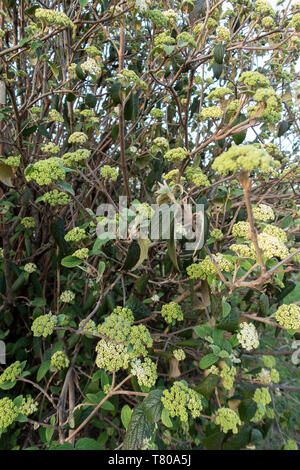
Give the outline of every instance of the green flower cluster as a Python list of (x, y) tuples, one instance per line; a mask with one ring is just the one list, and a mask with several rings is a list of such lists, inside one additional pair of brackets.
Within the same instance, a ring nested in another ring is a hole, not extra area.
[(186, 356), (186, 355), (183, 349), (175, 349), (173, 352), (174, 357), (179, 361), (185, 360)]
[(88, 140), (88, 136), (85, 133), (81, 132), (74, 132), (69, 136), (68, 141), (69, 144), (76, 143), (84, 143)]
[(27, 229), (34, 228), (35, 226), (35, 221), (33, 217), (25, 217), (21, 220), (21, 224)]
[(250, 351), (257, 348), (259, 345), (258, 333), (254, 324), (245, 322), (242, 322), (239, 326), (241, 331), (237, 334), (237, 338), (240, 343), (242, 347), (248, 351)]
[(75, 251), (72, 256), (74, 256), (82, 260), (87, 259), (89, 254), (89, 252), (88, 248), (82, 248)]
[(223, 364), (222, 362), (220, 376), (223, 380), (222, 381), (223, 387), (228, 390), (231, 390), (233, 386), (235, 377), (237, 372), (236, 368), (234, 366), (230, 367), (224, 362)]
[(67, 233), (64, 238), (65, 238), (65, 241), (70, 242), (72, 241), (77, 242), (82, 240), (86, 237), (86, 233), (85, 230), (78, 227), (76, 227), (74, 228), (68, 232)]
[(86, 61), (81, 64), (81, 66), (82, 70), (88, 74), (91, 74), (96, 76), (100, 76), (102, 72), (102, 69), (99, 63), (94, 58), (88, 57)]
[(288, 439), (286, 444), (284, 445), (283, 450), (287, 450), (292, 451), (298, 450), (298, 446), (296, 442), (294, 440), (290, 439)]
[(78, 149), (74, 152), (68, 152), (63, 155), (62, 158), (64, 162), (67, 166), (72, 166), (72, 164), (85, 160), (89, 158), (91, 154), (91, 151), (87, 149)]
[(51, 367), (57, 371), (63, 370), (69, 366), (70, 362), (68, 358), (64, 352), (62, 351), (56, 351), (51, 357)]
[(145, 325), (134, 325), (131, 329), (129, 337), (127, 338), (127, 342), (132, 346), (133, 350), (131, 355), (138, 356), (143, 355), (141, 356), (146, 356), (148, 353), (147, 349), (151, 348), (153, 344), (152, 338), (148, 329)]
[(168, 32), (164, 32), (155, 36), (154, 41), (155, 46), (170, 45), (174, 45), (176, 41), (175, 40)]
[(249, 222), (243, 221), (241, 221), (233, 225), (232, 230), (232, 234), (234, 237), (238, 237), (249, 238), (250, 236), (250, 226)]
[(117, 168), (114, 168), (108, 165), (104, 165), (101, 169), (101, 176), (104, 178), (109, 178), (113, 181), (116, 181), (118, 177), (118, 172)]
[(59, 152), (60, 148), (59, 146), (52, 142), (45, 144), (41, 147), (43, 152), (50, 154), (57, 154)]
[(187, 151), (184, 149), (180, 147), (169, 150), (164, 155), (164, 157), (165, 159), (170, 161), (179, 160), (184, 160), (187, 156)]
[(95, 46), (91, 45), (92, 46), (87, 46), (85, 49), (85, 50), (89, 56), (94, 57), (92, 56), (97, 56), (101, 55), (101, 51)]
[(265, 204), (261, 204), (257, 206), (252, 206), (252, 211), (254, 219), (258, 221), (266, 222), (270, 220), (274, 220), (275, 216), (272, 208), (269, 206)]
[(50, 184), (54, 181), (61, 180), (65, 180), (65, 170), (63, 167), (63, 159), (56, 157), (50, 157), (50, 158), (36, 162), (32, 165), (28, 166), (25, 171), (25, 177), (28, 182), (34, 180), (40, 185), (46, 185)]
[(256, 259), (256, 253), (253, 247), (245, 244), (231, 244), (229, 248), (236, 253), (236, 255), (242, 258), (246, 258), (254, 260)]
[(269, 368), (273, 368), (276, 364), (276, 358), (270, 355), (263, 355), (262, 358), (264, 365)]
[(42, 201), (49, 204), (49, 205), (53, 207), (57, 205), (66, 205), (70, 203), (70, 201), (69, 197), (66, 193), (59, 191), (56, 189), (53, 190), (45, 193), (41, 198)]
[(3, 397), (5, 398), (0, 399), (0, 436), (6, 429), (8, 427), (12, 424), (19, 413), (17, 408), (14, 404), (12, 400), (7, 397)]
[(230, 32), (228, 28), (221, 26), (220, 25), (217, 29), (217, 40), (220, 41), (224, 41), (228, 43), (230, 43)]
[(153, 10), (148, 10), (147, 15), (158, 29), (167, 29), (168, 25), (168, 22), (165, 16), (160, 10), (155, 9)]
[(37, 411), (38, 409), (38, 403), (29, 395), (25, 396), (27, 397), (23, 397), (22, 402), (18, 410), (20, 414), (27, 416), (31, 415)]
[(15, 382), (16, 378), (19, 376), (22, 371), (20, 361), (16, 361), (6, 368), (2, 374), (0, 376), (0, 388), (6, 382)]
[(69, 290), (66, 290), (62, 292), (60, 296), (60, 301), (66, 303), (73, 303), (73, 302), (75, 298), (75, 293), (73, 291)]
[(194, 183), (196, 187), (206, 187), (210, 186), (210, 182), (206, 175), (205, 175), (199, 167), (197, 168), (188, 167), (185, 172), (186, 175), (188, 179)]
[[(93, 334), (98, 334), (98, 330), (96, 325), (94, 321), (92, 320), (88, 320), (85, 324), (85, 320), (82, 320), (79, 324), (78, 329), (83, 329), (83, 331), (89, 332)], [(84, 328), (83, 326), (84, 324)]]
[(150, 388), (155, 385), (157, 378), (157, 365), (149, 358), (147, 356), (143, 362), (139, 359), (133, 359), (130, 364), (131, 369), (130, 373), (137, 377), (138, 383), (141, 387), (144, 386)]
[(256, 168), (260, 170), (264, 173), (271, 171), (275, 164), (271, 156), (264, 149), (260, 148), (253, 144), (246, 145), (234, 145), (217, 157), (212, 165), (212, 169), (217, 171), (223, 175), (239, 170), (253, 171)]
[(281, 325), (288, 330), (295, 330), (300, 328), (300, 306), (299, 306), (295, 304), (285, 305), (285, 304), (280, 306), (277, 310), (275, 314), (275, 317), (279, 324)]
[(257, 388), (255, 391), (253, 398), (253, 402), (254, 400), (257, 404), (261, 404), (264, 406), (268, 405), (272, 401), (268, 388)]
[(24, 271), (30, 274), (36, 271), (37, 269), (37, 268), (36, 264), (32, 263), (27, 263), (24, 267)]
[(257, 236), (257, 239), (259, 248), (263, 251), (263, 255), (268, 259), (273, 257), (277, 257), (283, 259), (289, 255), (289, 251), (285, 244), (277, 238), (267, 234), (268, 233), (262, 233)]
[(53, 109), (49, 111), (49, 116), (51, 121), (59, 122), (62, 123), (64, 122), (64, 118), (63, 117), (56, 109)]
[(150, 115), (153, 117), (159, 120), (163, 118), (164, 117), (164, 113), (161, 109), (157, 108), (153, 108), (152, 110), (151, 108)]
[(270, 3), (265, 1), (260, 0), (256, 0), (255, 5), (255, 12), (261, 15), (265, 15), (264, 16), (268, 15), (274, 17), (275, 15), (275, 13)]
[(115, 370), (116, 372), (121, 369), (127, 369), (129, 365), (129, 361), (130, 357), (128, 352), (127, 354), (127, 346), (124, 344), (118, 344), (114, 342), (101, 339), (98, 343), (96, 347), (96, 354), (97, 352), (96, 361), (96, 365), (101, 369), (106, 369), (112, 372)]
[[(200, 263), (195, 263), (187, 267), (187, 272), (188, 276), (192, 279), (199, 279), (206, 280), (209, 275), (217, 275), (217, 269), (212, 261), (209, 256), (206, 256), (204, 260), (199, 262)], [(217, 253), (216, 255), (212, 255), (215, 262), (218, 266), (221, 271), (229, 272), (229, 273), (233, 271), (234, 267), (232, 263), (225, 258), (221, 253)]]
[(134, 86), (138, 89), (143, 90), (141, 91), (147, 92), (148, 88), (148, 86), (146, 82), (140, 79), (136, 73), (132, 70), (128, 70), (124, 69), (118, 75), (119, 81), (124, 88), (126, 88)]
[[(210, 101), (223, 99), (226, 95), (232, 94), (232, 90), (230, 88), (224, 87), (218, 87), (210, 92), (207, 98), (210, 100)], [(228, 112), (228, 109), (227, 110)]]
[(194, 38), (190, 33), (186, 32), (181, 32), (177, 37), (177, 43), (180, 48), (183, 42), (195, 48), (197, 47), (197, 43)]
[(74, 24), (66, 14), (62, 12), (45, 9), (39, 8), (35, 10), (35, 17), (39, 19), (44, 23), (47, 25), (55, 25), (65, 27), (73, 28)]
[(293, 27), (298, 31), (300, 28), (300, 13), (295, 13), (292, 18), (290, 23), (289, 26)]
[(181, 308), (179, 304), (175, 302), (172, 301), (162, 307), (161, 314), (165, 321), (170, 324), (177, 321), (182, 321), (183, 319), (183, 313)]
[(188, 387), (184, 382), (176, 381), (170, 389), (164, 391), (161, 401), (164, 406), (169, 412), (171, 417), (178, 416), (183, 423), (188, 422), (188, 414), (189, 412), (194, 419), (200, 416), (200, 413), (203, 407), (202, 404), (202, 396), (195, 391)]
[(239, 82), (243, 82), (246, 85), (250, 87), (256, 88), (263, 87), (269, 87), (270, 84), (269, 79), (262, 74), (256, 71), (246, 71), (248, 72), (243, 72), (240, 78), (239, 77)]
[(98, 332), (101, 334), (118, 342), (126, 342), (131, 332), (132, 326), (134, 321), (134, 317), (132, 312), (130, 309), (117, 306), (110, 315), (106, 317), (104, 322), (98, 326)]
[(221, 428), (224, 433), (231, 431), (232, 431), (234, 435), (238, 433), (238, 426), (242, 424), (240, 419), (236, 412), (229, 408), (228, 408), (223, 407), (218, 409), (215, 415), (215, 421)]
[(221, 240), (223, 237), (224, 236), (223, 233), (220, 229), (215, 229), (210, 233), (211, 237), (215, 238), (217, 240)]
[(46, 337), (52, 334), (55, 326), (56, 326), (57, 322), (57, 318), (50, 313), (48, 314), (42, 315), (35, 319), (32, 324), (31, 329), (33, 332), (34, 336), (39, 337), (41, 336)]
[(203, 108), (200, 114), (200, 116), (204, 119), (214, 118), (217, 119), (221, 118), (223, 115), (223, 110), (219, 107), (214, 105), (206, 108)]
[(282, 242), (285, 243), (287, 242), (287, 236), (285, 231), (279, 227), (277, 227), (273, 225), (268, 225), (263, 229), (263, 233), (265, 233), (271, 236), (276, 238)]
[(21, 161), (21, 157), (19, 156), (10, 156), (4, 160), (2, 161), (8, 166), (15, 167), (19, 167)]
[(160, 151), (165, 151), (165, 152), (169, 150), (169, 144), (168, 140), (163, 137), (158, 137), (153, 140), (152, 153), (156, 154), (157, 153)]

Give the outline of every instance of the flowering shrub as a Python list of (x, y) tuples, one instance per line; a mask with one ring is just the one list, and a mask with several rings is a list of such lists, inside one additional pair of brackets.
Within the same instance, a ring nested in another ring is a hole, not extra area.
[[(299, 357), (300, 324), (299, 85), (297, 71), (300, 49), (300, 3), (281, 0), (277, 6), (261, 0), (177, 0), (170, 2), (159, 0), (33, 2), (1, 1), (0, 58), (0, 345), (6, 348), (6, 364), (0, 364), (0, 450), (15, 449), (183, 450), (297, 449), (299, 445), (300, 400)], [(177, 219), (177, 208), (188, 208), (182, 221)], [(152, 236), (150, 228), (158, 228), (159, 237)]]

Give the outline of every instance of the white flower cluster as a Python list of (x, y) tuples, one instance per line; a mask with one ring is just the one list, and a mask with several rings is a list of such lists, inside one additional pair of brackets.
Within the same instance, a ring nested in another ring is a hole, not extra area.
[(250, 351), (253, 349), (257, 348), (259, 345), (258, 334), (254, 324), (244, 322), (240, 324), (240, 331), (237, 335), (237, 339), (238, 339), (242, 347), (248, 351)]
[(87, 73), (95, 75), (100, 75), (102, 71), (101, 67), (98, 64), (95, 59), (89, 57), (86, 61), (81, 64), (81, 68)]
[(150, 2), (149, 0), (136, 0), (135, 4), (135, 8), (139, 10), (141, 12), (143, 12), (147, 10), (149, 6)]
[(277, 257), (283, 259), (288, 256), (289, 252), (288, 248), (286, 246), (282, 241), (277, 238), (266, 233), (262, 233), (257, 236), (258, 244), (259, 248), (263, 251), (263, 255), (269, 259), (273, 257)]
[(253, 206), (252, 209), (253, 215), (255, 220), (267, 222), (269, 220), (274, 220), (275, 218), (275, 216), (272, 208), (269, 206), (265, 204), (261, 204), (258, 206)]

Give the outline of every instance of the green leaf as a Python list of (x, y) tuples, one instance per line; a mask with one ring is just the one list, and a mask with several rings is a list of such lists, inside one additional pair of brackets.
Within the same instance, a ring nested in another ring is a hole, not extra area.
[(238, 433), (238, 434), (231, 436), (223, 445), (223, 449), (226, 450), (237, 450), (245, 448), (248, 443), (249, 443), (251, 435), (251, 425), (247, 422), (245, 425), (241, 427)]
[(246, 422), (251, 420), (255, 414), (257, 409), (257, 404), (250, 398), (246, 398), (240, 403), (238, 407), (239, 415), (242, 421)]
[(66, 256), (68, 257), (64, 257), (61, 261), (62, 266), (69, 268), (75, 267), (81, 264), (82, 264), (82, 260), (74, 256)]
[(154, 428), (154, 424), (149, 423), (145, 415), (143, 405), (138, 403), (133, 410), (130, 422), (124, 440), (122, 450), (136, 450), (143, 446), (144, 440), (150, 438), (153, 432)]
[(81, 438), (76, 442), (75, 449), (76, 450), (103, 450), (103, 446), (100, 445), (96, 440), (89, 438), (83, 437), (85, 438)]
[(3, 383), (0, 385), (0, 389), (5, 390), (9, 390), (13, 388), (16, 384), (17, 383), (16, 380), (11, 382), (9, 381), (7, 381)]
[[(105, 394), (101, 391), (100, 391), (94, 394), (88, 394), (86, 395), (89, 401), (97, 406), (105, 396)], [(114, 411), (115, 409), (114, 405), (109, 401), (107, 399), (101, 406), (102, 409), (109, 411)]]
[(75, 70), (77, 76), (80, 80), (84, 80), (86, 76), (85, 72), (83, 70), (80, 65), (81, 64), (77, 64)]
[(131, 419), (132, 414), (132, 410), (127, 404), (125, 405), (124, 405), (121, 411), (121, 419), (122, 423), (126, 430), (127, 430), (129, 423)]
[(207, 369), (219, 360), (219, 357), (215, 354), (212, 353), (207, 355), (202, 358), (199, 364), (199, 367), (202, 369)]
[(53, 62), (49, 61), (48, 62), (48, 63), (55, 78), (57, 79), (59, 76), (59, 69)]
[(225, 55), (226, 48), (225, 46), (221, 44), (217, 44), (214, 48), (214, 52), (213, 53), (215, 62), (218, 64), (223, 64), (224, 55)]
[(170, 418), (169, 411), (165, 408), (162, 409), (161, 418), (162, 422), (166, 427), (171, 428), (173, 427), (173, 424)]
[(130, 245), (127, 254), (122, 270), (131, 270), (137, 263), (139, 259), (140, 255), (140, 249), (139, 244), (135, 241), (133, 241)]
[(11, 187), (13, 186), (12, 182), (13, 172), (11, 167), (7, 165), (2, 162), (0, 162), (0, 181), (7, 186)]
[(94, 108), (96, 106), (97, 102), (97, 97), (95, 95), (91, 94), (87, 94), (85, 98), (85, 102), (88, 107), (90, 108)]
[(231, 310), (231, 305), (227, 302), (222, 302), (222, 317), (225, 318), (228, 316)]
[(79, 3), (80, 3), (80, 7), (83, 8), (88, 4), (88, 0), (80, 0)]
[(208, 325), (202, 325), (200, 326), (195, 326), (194, 329), (195, 333), (201, 338), (204, 339), (208, 336), (211, 336), (212, 334), (212, 328)]
[(65, 252), (67, 248), (67, 244), (65, 240), (64, 239), (65, 233), (64, 226), (64, 222), (62, 218), (58, 218), (52, 223), (50, 227), (50, 231), (56, 243), (60, 250), (62, 257)]
[(218, 384), (219, 380), (218, 376), (214, 374), (210, 374), (202, 380), (197, 386), (195, 390), (209, 400), (210, 396), (214, 393), (215, 388)]
[(64, 181), (62, 181), (56, 184), (56, 185), (59, 190), (72, 194), (74, 197), (75, 195), (75, 193), (71, 185), (68, 183)]
[(133, 268), (131, 270), (133, 271), (139, 267), (143, 262), (144, 260), (148, 258), (148, 252), (150, 241), (147, 237), (147, 239), (143, 239), (139, 238), (138, 240), (138, 244), (140, 249), (140, 253), (139, 258), (137, 262)]
[(114, 81), (116, 82), (113, 82), (112, 87), (111, 85), (110, 95), (113, 101), (114, 106), (116, 106), (121, 103), (120, 95), (121, 85), (118, 81)]
[(225, 436), (221, 431), (218, 431), (204, 438), (203, 439), (203, 445), (206, 450), (220, 450)]
[(161, 399), (163, 395), (163, 390), (153, 390), (149, 392), (149, 393), (145, 398), (143, 402), (143, 406), (145, 415), (148, 420), (151, 424), (155, 423), (161, 419), (161, 417), (163, 406), (161, 400)]
[(39, 368), (37, 373), (37, 377), (36, 378), (37, 382), (40, 382), (44, 376), (45, 376), (48, 371), (50, 367), (51, 361), (49, 360), (45, 361), (44, 361)]

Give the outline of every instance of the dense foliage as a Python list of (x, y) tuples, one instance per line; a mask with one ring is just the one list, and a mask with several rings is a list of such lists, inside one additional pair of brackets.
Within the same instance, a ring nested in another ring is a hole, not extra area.
[[(0, 340), (6, 351), (6, 363), (0, 366), (0, 449), (8, 449), (282, 449), (296, 449), (300, 443), (299, 424), (300, 381), (299, 173), (299, 91), (297, 69), (300, 47), (300, 3), (283, 0), (276, 5), (260, 0), (111, 0), (68, 0), (56, 1), (2, 0), (0, 7), (0, 237)], [(153, 204), (170, 206), (175, 203), (192, 207), (187, 225), (163, 218), (164, 229), (172, 229), (170, 239), (142, 238), (142, 231), (154, 214)], [(117, 210), (114, 222), (120, 235), (124, 219), (131, 223), (128, 237), (97, 236), (97, 228), (108, 223), (108, 214), (96, 212), (99, 204), (109, 204)], [(187, 226), (194, 226), (196, 204), (203, 204), (204, 245), (192, 250), (186, 248)], [(119, 213), (119, 196), (126, 196), (128, 205)]]

